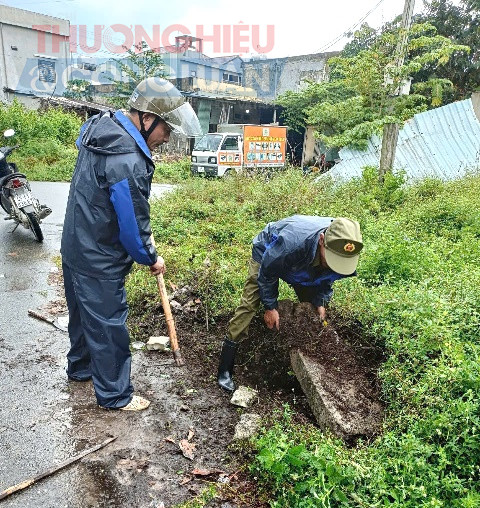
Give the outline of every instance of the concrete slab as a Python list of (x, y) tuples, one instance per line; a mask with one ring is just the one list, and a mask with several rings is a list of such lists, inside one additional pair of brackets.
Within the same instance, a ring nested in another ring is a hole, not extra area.
[[(351, 369), (356, 372), (353, 377), (348, 371), (339, 376), (337, 372), (332, 373), (329, 369), (329, 362), (327, 358), (318, 359), (308, 356), (297, 348), (291, 350), (290, 356), (292, 367), (320, 427), (331, 431), (337, 436), (347, 440), (353, 440), (360, 437), (370, 437), (380, 432), (383, 419), (383, 409), (380, 403), (376, 400), (366, 376), (359, 374), (360, 369)], [(355, 359), (346, 344), (342, 354), (351, 356), (345, 363), (349, 365), (355, 364)]]

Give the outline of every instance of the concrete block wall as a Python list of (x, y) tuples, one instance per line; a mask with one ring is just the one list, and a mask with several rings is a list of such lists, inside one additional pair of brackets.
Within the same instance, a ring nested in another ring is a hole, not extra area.
[(261, 60), (253, 60), (244, 62), (243, 68), (244, 74), (244, 86), (256, 89), (258, 97), (265, 100), (274, 101), (278, 96), (287, 91), (299, 91), (306, 86), (305, 79), (317, 82), (323, 82), (327, 77), (327, 60), (339, 52), (328, 52), (282, 58)]

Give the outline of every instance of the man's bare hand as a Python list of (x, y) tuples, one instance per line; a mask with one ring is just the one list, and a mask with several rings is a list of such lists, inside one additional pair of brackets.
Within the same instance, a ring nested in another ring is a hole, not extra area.
[(277, 310), (275, 309), (271, 309), (273, 310), (266, 310), (264, 314), (264, 320), (266, 325), (269, 329), (273, 329), (275, 327), (278, 331), (279, 329), (279, 314)]
[(324, 306), (319, 306), (318, 308), (317, 306), (317, 311), (322, 321), (326, 321), (326, 310)]
[(156, 276), (157, 275), (165, 273), (166, 269), (164, 259), (161, 257), (159, 255), (155, 264), (149, 267), (152, 274)]

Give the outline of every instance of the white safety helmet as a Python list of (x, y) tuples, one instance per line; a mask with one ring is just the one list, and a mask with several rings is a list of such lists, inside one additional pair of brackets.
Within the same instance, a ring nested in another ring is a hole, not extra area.
[[(155, 115), (162, 119), (169, 125), (173, 132), (189, 137), (194, 137), (201, 136), (202, 132), (198, 118), (193, 109), (182, 94), (172, 83), (165, 79), (157, 77), (151, 77), (145, 79), (138, 84), (132, 94), (128, 102), (129, 107), (143, 113), (150, 113)], [(140, 115), (141, 126), (143, 130), (143, 121)], [(141, 132), (144, 137), (147, 133)]]

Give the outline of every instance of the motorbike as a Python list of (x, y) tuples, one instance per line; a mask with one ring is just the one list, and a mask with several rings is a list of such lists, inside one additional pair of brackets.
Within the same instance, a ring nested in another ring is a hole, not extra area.
[[(0, 205), (7, 214), (4, 220), (11, 220), (15, 223), (14, 232), (20, 224), (27, 229), (30, 229), (38, 242), (42, 242), (44, 237), (40, 225), (41, 221), (52, 212), (46, 205), (41, 205), (37, 198), (33, 196), (30, 185), (25, 175), (17, 171), (17, 167), (15, 163), (8, 162), (7, 158), (19, 145), (7, 146), (0, 147)], [(3, 133), (5, 138), (11, 138), (15, 133), (14, 129), (9, 129)]]

